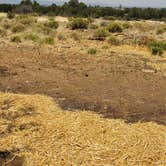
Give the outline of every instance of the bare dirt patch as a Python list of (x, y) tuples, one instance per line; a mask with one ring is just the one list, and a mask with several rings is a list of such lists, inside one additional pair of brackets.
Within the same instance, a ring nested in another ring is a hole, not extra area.
[[(79, 109), (84, 110), (91, 110), (102, 114), (106, 117), (120, 119), (124, 119), (128, 122), (147, 121), (154, 121), (158, 123), (166, 124), (166, 110), (165, 106), (166, 100), (166, 79), (162, 73), (149, 66), (148, 63), (152, 61), (140, 56), (126, 54), (122, 55), (114, 51), (108, 56), (97, 56), (85, 55), (80, 52), (74, 52), (67, 48), (67, 51), (57, 48), (52, 48), (48, 49), (28, 46), (22, 46), (18, 48), (11, 45), (2, 45), (0, 51), (0, 65), (17, 74), (4, 77), (0, 75), (0, 91), (5, 91), (17, 93), (21, 93), (34, 94), (34, 93), (45, 94), (53, 97), (59, 103), (61, 107), (67, 110)], [(149, 69), (149, 68), (155, 72), (148, 73), (141, 71), (144, 69)]]

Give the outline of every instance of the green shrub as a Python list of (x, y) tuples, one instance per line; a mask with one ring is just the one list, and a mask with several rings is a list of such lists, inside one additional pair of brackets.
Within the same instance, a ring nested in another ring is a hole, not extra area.
[(115, 37), (114, 36), (110, 36), (107, 40), (107, 42), (111, 44), (112, 45), (117, 45), (115, 46), (120, 45), (120, 41)]
[(49, 28), (56, 29), (60, 26), (59, 25), (58, 22), (54, 21), (55, 20), (50, 20), (50, 21), (45, 23), (44, 25)]
[(7, 18), (10, 19), (14, 19), (15, 18), (15, 14), (11, 12), (8, 12), (7, 14)]
[(89, 54), (93, 55), (97, 53), (97, 50), (95, 48), (92, 48), (88, 49), (88, 54)]
[(67, 26), (68, 27), (72, 30), (81, 29), (87, 29), (88, 27), (88, 21), (86, 19), (78, 18), (73, 18), (75, 19), (71, 19), (71, 22), (70, 20)]
[(13, 33), (23, 32), (25, 30), (25, 26), (23, 24), (19, 23), (19, 24), (14, 25), (11, 30)]
[(50, 37), (45, 37), (42, 42), (43, 43), (50, 45), (53, 45), (54, 43), (54, 38)]
[(29, 33), (25, 35), (24, 38), (26, 40), (30, 40), (34, 42), (36, 42), (40, 39), (38, 35), (34, 33)]
[(118, 32), (122, 32), (123, 30), (122, 26), (120, 24), (116, 23), (111, 23), (107, 26), (107, 30), (110, 32), (114, 33)]
[(151, 42), (149, 45), (150, 50), (151, 49), (153, 55), (162, 55), (164, 51), (165, 49), (166, 51), (166, 42), (157, 41), (153, 41), (155, 42)]
[(103, 28), (100, 28), (96, 30), (95, 31), (93, 37), (97, 40), (106, 40), (104, 39), (108, 36), (108, 32)]
[(21, 39), (20, 36), (16, 35), (11, 37), (11, 41), (17, 43), (21, 43)]

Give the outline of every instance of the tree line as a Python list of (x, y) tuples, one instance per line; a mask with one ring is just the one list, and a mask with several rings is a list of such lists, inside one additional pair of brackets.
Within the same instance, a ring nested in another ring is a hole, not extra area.
[(61, 6), (54, 4), (47, 6), (41, 5), (36, 1), (26, 0), (22, 0), (20, 4), (0, 4), (0, 12), (4, 12), (25, 13), (30, 13), (34, 12), (39, 14), (42, 15), (53, 15), (51, 16), (58, 15), (72, 17), (92, 17), (97, 18), (101, 17), (110, 18), (116, 18), (129, 20), (136, 19), (153, 19), (162, 20), (160, 19), (166, 20), (166, 8), (135, 8), (137, 7), (129, 8), (124, 8), (120, 5), (118, 8), (110, 7), (92, 6), (88, 6), (84, 3), (83, 2), (79, 2), (79, 0), (71, 0), (68, 2), (66, 2)]

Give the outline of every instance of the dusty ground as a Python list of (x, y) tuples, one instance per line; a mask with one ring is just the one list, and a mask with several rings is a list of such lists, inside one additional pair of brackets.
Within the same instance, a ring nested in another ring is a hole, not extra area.
[(40, 48), (36, 46), (26, 46), (22, 45), (18, 46), (14, 45), (1, 43), (0, 48), (0, 91), (7, 92), (34, 94), (36, 93), (49, 95), (57, 101), (63, 109), (69, 110), (74, 109), (82, 109), (95, 111), (101, 113), (106, 117), (122, 119), (128, 122), (147, 121), (152, 121), (166, 125), (166, 84), (165, 65), (166, 59), (161, 57), (151, 57), (146, 50), (139, 48), (126, 46), (114, 47), (111, 48), (112, 51), (100, 48), (102, 44), (97, 43), (93, 43), (93, 46), (97, 46), (101, 55), (89, 55), (84, 51), (84, 47), (86, 48), (91, 46), (91, 41), (84, 41), (84, 46), (80, 44), (83, 47), (75, 46), (74, 44), (67, 47), (61, 43), (57, 44), (55, 48)]

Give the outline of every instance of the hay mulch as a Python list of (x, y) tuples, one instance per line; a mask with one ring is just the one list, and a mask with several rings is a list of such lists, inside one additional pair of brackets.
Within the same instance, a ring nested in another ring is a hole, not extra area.
[(29, 96), (31, 95), (20, 95), (0, 93), (0, 152), (13, 152), (15, 156), (24, 157), (24, 165), (31, 166), (68, 166), (72, 165), (77, 166), (77, 165), (92, 166), (103, 165), (112, 166), (110, 165), (119, 166), (138, 166), (136, 165), (143, 166), (166, 166), (166, 127), (152, 122), (146, 123), (127, 124), (123, 120), (105, 119), (99, 115), (94, 113), (83, 111), (63, 111), (57, 106), (51, 98), (37, 95)]

